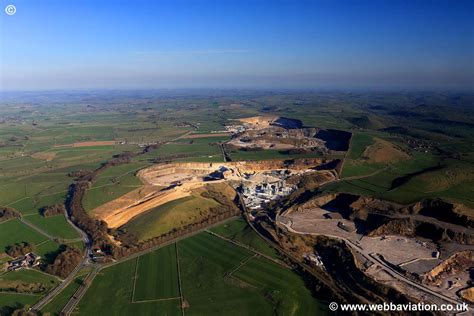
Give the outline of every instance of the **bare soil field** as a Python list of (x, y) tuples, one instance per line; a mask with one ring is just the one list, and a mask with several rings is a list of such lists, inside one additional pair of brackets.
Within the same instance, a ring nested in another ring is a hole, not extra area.
[(37, 152), (33, 154), (32, 153), (31, 157), (37, 159), (39, 159), (47, 161), (52, 161), (55, 157), (57, 153), (55, 152)]
[(225, 137), (230, 135), (230, 132), (224, 132), (220, 133), (216, 133), (198, 134), (189, 134), (185, 135), (182, 137), (179, 138), (183, 139), (189, 139), (204, 138), (221, 137)]
[(460, 291), (459, 295), (467, 301), (474, 303), (474, 286)]
[(69, 147), (85, 147), (100, 146), (115, 145), (116, 143), (116, 141), (89, 141), (85, 142), (78, 142), (70, 144), (58, 145), (53, 146), (56, 148)]

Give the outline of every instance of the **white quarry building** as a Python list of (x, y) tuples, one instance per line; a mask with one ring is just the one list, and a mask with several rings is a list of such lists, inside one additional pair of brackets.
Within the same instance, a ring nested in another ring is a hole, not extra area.
[(245, 178), (241, 187), (244, 202), (250, 210), (256, 210), (262, 208), (262, 205), (278, 198), (283, 197), (291, 193), (296, 187), (287, 184), (285, 180), (288, 176), (288, 174), (284, 172), (271, 172), (267, 173), (244, 174)]

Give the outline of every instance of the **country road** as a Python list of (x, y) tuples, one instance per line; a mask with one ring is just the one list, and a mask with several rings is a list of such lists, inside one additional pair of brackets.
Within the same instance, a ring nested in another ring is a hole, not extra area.
[[(64, 307), (63, 313), (68, 314), (72, 313), (79, 302), (96, 276), (101, 270), (119, 263), (136, 258), (140, 256), (184, 239), (204, 231), (241, 247), (243, 247), (280, 265), (286, 265), (280, 261), (277, 260), (246, 246), (209, 231), (209, 228), (226, 222), (237, 217), (234, 216), (187, 234), (178, 237), (159, 245), (146, 249), (110, 263), (95, 265), (93, 270), (87, 277), (87, 282), (77, 290), (75, 294)], [(50, 302), (66, 287), (73, 281), (79, 271), (90, 264), (89, 256), (92, 252), (91, 247), (91, 243), (86, 233), (79, 228), (70, 220), (69, 216), (66, 211), (65, 217), (67, 221), (81, 236), (86, 246), (83, 257), (81, 262), (66, 279), (39, 301), (31, 307), (32, 310), (39, 311)], [(394, 270), (378, 258), (374, 257), (369, 253), (361, 253), (368, 260), (381, 266), (389, 271), (402, 281), (422, 290), (445, 301), (459, 303), (448, 297), (426, 288), (408, 279)], [(275, 248), (290, 258), (306, 270), (311, 271), (311, 268), (298, 260), (277, 245), (270, 241), (255, 228), (248, 217), (248, 211), (243, 201), (242, 197), (238, 193), (246, 219), (250, 226), (258, 235), (269, 243)], [(375, 175), (387, 169), (386, 167), (367, 175), (349, 177), (341, 179), (340, 177), (327, 182), (321, 183), (317, 190), (319, 190), (333, 183), (361, 179)], [(19, 218), (22, 222), (53, 240), (54, 238), (37, 227)], [(350, 242), (345, 240), (350, 247), (361, 251), (358, 247)], [(226, 157), (223, 147), (221, 147), (225, 161)], [(283, 223), (279, 222), (290, 230), (292, 229)], [(167, 143), (171, 142), (179, 138), (166, 142)]]
[(89, 264), (89, 255), (91, 252), (91, 244), (88, 237), (86, 233), (79, 228), (71, 221), (66, 210), (65, 217), (68, 223), (81, 235), (84, 242), (86, 248), (81, 262), (58, 286), (51, 291), (43, 298), (38, 302), (31, 307), (30, 309), (35, 311), (39, 311), (56, 297), (57, 293), (58, 294), (74, 280), (78, 272), (83, 268)]
[(93, 269), (87, 276), (84, 280), (81, 286), (80, 286), (61, 311), (61, 314), (69, 315), (71, 314), (78, 303), (82, 298), (91, 284), (95, 277), (99, 271), (99, 269), (96, 265)]
[(82, 285), (70, 299), (64, 308), (62, 312), (67, 315), (71, 314), (84, 295), (97, 274), (104, 269), (112, 266), (138, 257), (148, 253), (167, 246), (207, 230), (210, 228), (223, 224), (231, 220), (238, 218), (237, 216), (233, 216), (228, 218), (221, 221), (215, 223), (211, 225), (200, 229), (175, 238), (166, 242), (133, 254), (123, 258), (110, 263), (101, 264), (96, 266), (96, 267), (87, 278), (87, 282)]
[[(358, 252), (368, 260), (374, 264), (376, 264), (391, 273), (396, 279), (420, 290), (429, 295), (431, 295), (449, 304), (457, 305), (463, 302), (461, 302), (444, 295), (411, 280), (392, 268), (373, 254), (366, 251), (359, 246), (347, 239), (339, 236), (331, 236), (325, 235), (325, 236), (342, 240), (352, 249)], [(310, 272), (312, 270), (307, 266), (300, 262), (290, 254), (273, 243), (263, 236), (254, 226), (248, 215), (249, 214), (247, 209), (240, 194), (238, 195), (244, 210), (245, 217), (249, 225), (260, 237), (269, 243), (274, 247), (295, 261), (306, 270)], [(279, 221), (278, 216), (275, 221), (275, 222), (285, 227), (290, 231), (297, 234), (302, 234), (299, 232), (294, 230), (286, 223)], [(338, 179), (322, 184), (321, 186), (327, 185), (342, 180)], [(319, 234), (310, 234), (314, 236)]]

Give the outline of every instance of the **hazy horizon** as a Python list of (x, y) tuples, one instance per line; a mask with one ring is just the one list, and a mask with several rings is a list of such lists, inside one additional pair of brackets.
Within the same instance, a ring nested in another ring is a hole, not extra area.
[[(474, 84), (474, 2), (467, 1), (285, 1), (103, 1), (99, 3), (91, 1), (1, 1), (0, 88), (4, 91), (91, 90), (220, 89), (371, 90), (429, 90), (472, 91)], [(16, 5), (17, 13), (9, 17), (2, 9), (9, 3)]]

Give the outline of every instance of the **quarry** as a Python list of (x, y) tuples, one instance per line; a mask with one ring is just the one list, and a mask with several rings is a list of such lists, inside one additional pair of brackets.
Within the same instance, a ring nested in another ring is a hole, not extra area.
[(331, 173), (325, 170), (319, 171), (315, 169), (319, 166), (328, 162), (324, 159), (316, 158), (308, 158), (306, 159), (258, 161), (253, 162), (245, 161), (240, 162), (204, 163), (178, 162), (157, 164), (139, 171), (137, 175), (145, 185), (98, 207), (91, 212), (95, 217), (105, 221), (109, 227), (114, 228), (119, 227), (140, 214), (164, 204), (190, 195), (197, 190), (216, 183), (226, 183), (242, 193), (245, 203), (254, 210), (260, 208), (262, 204), (289, 194), (295, 189), (294, 184), (287, 183), (286, 179), (307, 173)]
[(230, 148), (237, 148), (247, 150), (263, 149), (311, 151), (326, 154), (342, 152), (347, 151), (351, 133), (337, 130), (328, 130), (312, 127), (304, 127), (301, 121), (295, 119), (273, 116), (257, 116), (238, 120), (240, 124), (226, 125), (226, 130), (231, 133), (232, 139), (225, 144)]
[[(438, 304), (447, 302), (472, 301), (472, 268), (474, 264), (474, 248), (473, 219), (465, 215), (471, 213), (460, 205), (450, 204), (440, 200), (428, 199), (409, 205), (401, 205), (387, 201), (345, 193), (318, 195), (318, 190), (324, 185), (340, 181), (341, 155), (348, 150), (352, 134), (344, 131), (306, 127), (298, 120), (274, 116), (258, 116), (231, 121), (225, 128), (232, 138), (220, 144), (225, 158), (225, 150), (251, 151), (270, 150), (304, 153), (318, 153), (317, 157), (336, 157), (336, 159), (320, 158), (277, 159), (250, 161), (198, 162), (171, 161), (157, 163), (135, 173), (144, 185), (92, 210), (91, 215), (105, 222), (109, 228), (124, 232), (137, 230), (135, 222), (143, 221), (147, 214), (165, 212), (157, 221), (167, 222), (167, 229), (156, 226), (154, 233), (164, 237), (169, 232), (187, 231), (191, 225), (200, 225), (208, 218), (220, 216), (214, 207), (232, 204), (242, 206), (247, 222), (273, 238), (281, 246), (296, 254), (299, 260), (325, 274), (333, 273), (333, 256), (324, 253), (339, 242), (338, 248), (345, 248), (356, 266), (348, 269), (360, 279), (367, 278), (406, 294), (410, 297)], [(407, 153), (391, 143), (375, 137), (374, 143), (362, 152), (361, 157), (373, 163), (397, 162), (411, 159)], [(174, 216), (159, 208), (172, 202), (184, 204), (186, 209), (172, 209)], [(226, 191), (227, 202), (218, 199), (219, 191)], [(207, 203), (213, 204), (207, 209), (196, 207)], [(146, 242), (148, 238), (158, 238), (151, 233), (141, 242)], [(227, 212), (225, 216), (235, 216), (236, 212)], [(295, 236), (299, 236), (304, 242), (298, 243)], [(322, 246), (319, 237), (325, 238)], [(333, 280), (337, 280), (337, 275), (332, 275)]]
[[(362, 271), (382, 283), (400, 288), (416, 297), (423, 297), (426, 293), (420, 292), (420, 287), (439, 293), (453, 300), (470, 295), (472, 268), (474, 264), (474, 241), (472, 232), (458, 222), (462, 215), (457, 212), (458, 205), (451, 206), (450, 222), (442, 221), (429, 211), (435, 205), (440, 208), (439, 201), (423, 201), (407, 207), (384, 201), (352, 195), (337, 194), (318, 197), (290, 208), (278, 215), (275, 221), (280, 228), (289, 232), (306, 236), (325, 236), (344, 241), (350, 248)], [(466, 222), (467, 227), (473, 222)], [(441, 233), (436, 231), (443, 227)], [(435, 301), (440, 298), (432, 297)]]

